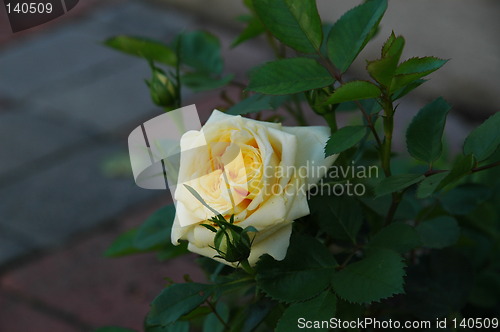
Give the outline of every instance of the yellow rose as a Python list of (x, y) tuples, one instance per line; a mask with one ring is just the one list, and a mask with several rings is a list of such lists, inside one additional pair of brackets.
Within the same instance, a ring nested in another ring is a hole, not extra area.
[(284, 127), (280, 124), (256, 121), (238, 116), (230, 116), (215, 110), (201, 131), (189, 131), (181, 137), (181, 154), (179, 174), (174, 197), (176, 201), (176, 215), (172, 231), (172, 242), (177, 245), (179, 239), (189, 241), (188, 250), (212, 258), (218, 253), (210, 247), (214, 245), (214, 233), (201, 225), (210, 223), (207, 220), (215, 216), (214, 212), (204, 206), (184, 185), (188, 185), (194, 189), (210, 207), (223, 215), (228, 220), (234, 214), (235, 224), (243, 228), (253, 225), (259, 232), (249, 234), (253, 241), (248, 261), (252, 266), (262, 254), (268, 254), (279, 260), (284, 259), (289, 243), (293, 221), (310, 213), (306, 195), (307, 188), (325, 175), (327, 169), (337, 157), (324, 158), (324, 147), (331, 131), (326, 127)]

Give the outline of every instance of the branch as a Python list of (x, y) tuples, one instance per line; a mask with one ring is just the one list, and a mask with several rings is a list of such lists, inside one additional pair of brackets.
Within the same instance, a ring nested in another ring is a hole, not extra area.
[[(492, 168), (497, 167), (495, 166), (500, 166), (500, 161), (498, 161), (484, 166), (472, 168), (470, 173), (474, 173), (478, 172)], [(429, 170), (423, 174), (424, 176), (428, 177), (436, 174), (445, 172), (449, 172), (451, 170)]]

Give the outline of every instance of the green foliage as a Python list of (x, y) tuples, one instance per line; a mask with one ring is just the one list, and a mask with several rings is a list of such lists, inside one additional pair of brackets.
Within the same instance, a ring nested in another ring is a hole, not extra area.
[(171, 66), (175, 66), (177, 62), (176, 52), (166, 45), (157, 41), (143, 38), (128, 36), (117, 36), (104, 41), (105, 45), (125, 53), (143, 58), (149, 61), (159, 62)]
[(443, 173), (439, 173), (431, 175), (426, 178), (421, 182), (420, 183), (417, 190), (417, 196), (420, 200), (427, 197), (434, 193), (438, 186), (444, 178), (448, 175), (447, 172), (441, 172)]
[(328, 39), (328, 55), (330, 59), (341, 72), (345, 72), (373, 35), (387, 7), (387, 0), (370, 0), (344, 14), (333, 26)]
[(187, 252), (186, 244), (182, 244), (175, 246), (171, 243), (170, 238), (171, 230), (175, 214), (175, 209), (174, 205), (168, 205), (158, 210), (149, 217), (140, 227), (131, 230), (119, 236), (106, 251), (105, 255), (109, 257), (118, 257), (138, 253), (153, 251), (159, 251), (163, 259), (172, 258)]
[(281, 106), (289, 97), (285, 95), (286, 96), (277, 96), (257, 94), (253, 94), (253, 95), (243, 100), (237, 104), (228, 109), (226, 113), (232, 115), (242, 115), (252, 113), (260, 112), (263, 110), (274, 110)]
[[(224, 332), (225, 328), (224, 324), (219, 320), (215, 313), (210, 313), (205, 319), (203, 325), (203, 332)], [(227, 322), (229, 318), (230, 312), (228, 306), (221, 302), (216, 306), (217, 315), (225, 322)]]
[[(500, 311), (500, 207), (500, 181), (497, 168), (500, 164), (500, 115), (495, 114), (471, 132), (464, 142), (462, 153), (455, 156), (444, 150), (442, 139), (447, 115), (452, 107), (440, 97), (421, 109), (411, 122), (406, 132), (406, 148), (413, 159), (395, 152), (392, 146), (398, 130), (399, 100), (427, 81), (423, 79), (448, 61), (430, 56), (401, 59), (406, 40), (393, 32), (381, 46), (380, 58), (366, 60), (366, 73), (359, 77), (347, 71), (363, 49), (375, 35), (387, 7), (387, 0), (367, 0), (331, 23), (321, 21), (315, 0), (243, 0), (250, 13), (240, 18), (246, 27), (230, 46), (235, 47), (263, 33), (276, 58), (271, 61), (248, 69), (248, 82), (225, 70), (219, 39), (206, 31), (188, 31), (180, 34), (167, 44), (139, 37), (121, 36), (108, 39), (105, 44), (113, 49), (142, 58), (149, 63), (153, 76), (147, 82), (153, 102), (167, 111), (183, 106), (181, 89), (188, 88), (194, 91), (217, 90), (221, 97), (219, 109), (227, 113), (262, 120), (264, 109), (271, 114), (263, 120), (277, 122), (289, 115), (300, 125), (307, 125), (312, 112), (323, 118), (332, 131), (324, 148), (325, 156), (339, 155), (323, 181), (309, 191), (310, 214), (294, 220), (290, 244), (282, 261), (265, 254), (252, 267), (248, 261), (257, 229), (250, 225), (244, 229), (233, 216), (226, 220), (191, 187), (186, 187), (197, 200), (214, 213), (215, 217), (200, 223), (213, 234), (212, 248), (232, 266), (207, 258), (197, 260), (207, 276), (208, 284), (195, 283), (186, 275), (186, 283), (169, 285), (152, 303), (145, 327), (146, 332), (186, 332), (190, 330), (243, 332), (288, 331), (298, 330), (297, 319), (303, 317), (309, 321), (324, 321), (333, 317), (349, 321), (369, 316), (381, 320), (411, 320), (460, 317), (496, 317)], [(160, 259), (168, 259), (187, 252), (187, 240), (175, 247), (169, 242), (175, 212), (172, 204), (161, 209), (139, 226), (119, 236), (105, 253), (112, 257), (156, 251)], [(375, 167), (383, 173), (383, 178), (363, 178), (345, 169), (356, 166)], [(332, 187), (344, 189), (361, 184), (366, 190), (362, 197), (331, 191)], [(359, 119), (336, 123), (340, 112), (359, 112)], [(280, 150), (272, 137), (269, 142), (273, 149)], [(101, 331), (126, 331), (109, 327)]]
[(183, 33), (174, 41), (173, 48), (175, 49), (179, 49), (179, 59), (181, 63), (190, 67), (198, 72), (205, 73), (221, 74), (223, 67), (223, 61), (220, 52), (220, 43), (217, 37), (207, 32), (201, 31), (195, 31), (193, 32)]
[(252, 70), (250, 74), (250, 82), (247, 89), (264, 94), (278, 95), (291, 94), (324, 87), (332, 84), (334, 80), (325, 68), (319, 64), (316, 60), (307, 58), (297, 57), (269, 62)]
[[(291, 304), (284, 312), (278, 323), (276, 330), (278, 332), (300, 331), (301, 330), (297, 325), (298, 318), (303, 318), (309, 321), (329, 321), (330, 318), (335, 316), (337, 299), (333, 293), (329, 291), (325, 291), (313, 299), (302, 302)], [(322, 328), (320, 329), (314, 329), (321, 331), (328, 331), (328, 328)]]
[(311, 198), (310, 202), (312, 211), (318, 220), (319, 226), (323, 230), (333, 238), (338, 240), (349, 241), (356, 244), (356, 238), (363, 221), (363, 216), (361, 207), (358, 201), (354, 197), (341, 196), (337, 197), (323, 196), (316, 196)]
[(313, 53), (319, 50), (322, 40), (322, 28), (321, 21), (316, 6), (315, 0), (253, 0), (254, 8), (258, 16), (264, 25), (274, 36), (285, 44), (303, 53)]
[(239, 20), (246, 22), (247, 25), (244, 31), (232, 42), (231, 47), (235, 47), (242, 43), (254, 38), (265, 32), (265, 28), (262, 23), (257, 17), (251, 16), (242, 16)]
[(325, 102), (327, 104), (334, 104), (357, 100), (375, 98), (380, 96), (381, 92), (379, 88), (375, 85), (369, 82), (365, 81), (353, 81), (345, 84), (338, 88)]
[(425, 178), (423, 175), (417, 174), (398, 174), (400, 175), (395, 175), (385, 178), (379, 183), (375, 189), (376, 196), (381, 196), (395, 192), (403, 190), (412, 185), (419, 182)]
[(454, 244), (458, 240), (459, 234), (459, 227), (455, 219), (447, 216), (444, 216), (424, 221), (419, 224), (416, 229), (420, 236), (422, 242), (425, 247), (441, 249)]
[(466, 139), (463, 148), (464, 154), (473, 154), (478, 161), (483, 161), (493, 154), (500, 144), (500, 113), (495, 113), (481, 125), (472, 131)]
[(381, 59), (369, 62), (368, 61), (367, 70), (372, 78), (374, 79), (383, 86), (390, 86), (400, 59), (405, 43), (404, 37), (400, 36), (396, 37), (393, 32), (384, 45), (381, 52)]
[(191, 312), (201, 304), (207, 300), (213, 290), (213, 286), (209, 285), (190, 282), (192, 283), (174, 284), (168, 287), (159, 294), (154, 300), (151, 305), (151, 309), (146, 320), (147, 326), (166, 326), (173, 323), (182, 316)]
[(368, 251), (366, 257), (359, 261), (351, 264), (334, 274), (332, 278), (332, 287), (338, 295), (349, 302), (360, 303), (369, 303), (390, 297), (403, 292), (403, 287), (405, 271), (404, 270), (405, 265), (402, 261), (402, 257), (394, 251), (383, 249), (373, 249)]
[(446, 120), (446, 117), (451, 107), (442, 98), (438, 98), (420, 110), (418, 114), (414, 117), (407, 130), (406, 135), (406, 140), (408, 151), (413, 157), (428, 163), (431, 163), (439, 158), (442, 152), (442, 143), (441, 141)]
[(333, 133), (329, 139), (325, 147), (325, 157), (327, 157), (344, 151), (352, 147), (360, 141), (366, 134), (367, 129), (363, 126), (346, 126)]
[(258, 287), (264, 291), (267, 295), (274, 299), (285, 302), (291, 302), (302, 301), (313, 297), (323, 291), (330, 284), (330, 275), (337, 264), (334, 258), (323, 245), (314, 238), (296, 234), (292, 236), (289, 248), (285, 259), (281, 261), (277, 261), (267, 254), (262, 256), (256, 266), (257, 272), (256, 278)]
[(415, 228), (407, 224), (399, 222), (396, 222), (383, 228), (373, 237), (369, 243), (369, 246), (375, 248), (381, 248), (390, 249), (402, 254), (421, 245), (420, 237)]
[(432, 57), (426, 57), (422, 58), (412, 58), (406, 61), (399, 65), (395, 72), (395, 75), (390, 88), (391, 91), (395, 91), (399, 89), (416, 80), (426, 76), (435, 71), (444, 65), (448, 61)]

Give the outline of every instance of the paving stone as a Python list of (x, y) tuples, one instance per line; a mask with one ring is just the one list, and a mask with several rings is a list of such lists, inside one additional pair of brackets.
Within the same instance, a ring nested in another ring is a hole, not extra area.
[(106, 26), (106, 31), (112, 34), (126, 34), (138, 36), (142, 36), (166, 41), (171, 39), (173, 36), (189, 27), (193, 24), (193, 18), (182, 13), (174, 9), (168, 9), (164, 7), (159, 7), (143, 1), (129, 1), (118, 6), (115, 5), (95, 12), (90, 16), (90, 20), (96, 20)]
[(31, 249), (22, 244), (18, 240), (13, 238), (10, 232), (0, 228), (0, 265), (11, 260), (16, 257), (30, 250)]
[(7, 332), (25, 332), (29, 331), (44, 332), (80, 332), (82, 331), (57, 319), (40, 312), (28, 306), (27, 304), (12, 300), (8, 298), (0, 291), (0, 330)]
[[(89, 81), (85, 85), (69, 88), (61, 92), (54, 90), (48, 91), (41, 97), (33, 102), (47, 109), (46, 114), (58, 118), (70, 118), (81, 123), (93, 126), (98, 130), (107, 132), (125, 125), (154, 112), (153, 110), (160, 114), (161, 110), (153, 105), (150, 99), (149, 92), (144, 80), (150, 76), (150, 71), (146, 63), (137, 60), (133, 65), (114, 74), (93, 82)], [(39, 112), (40, 108), (34, 111)]]
[[(5, 173), (13, 170), (69, 146), (88, 138), (90, 133), (83, 128), (79, 128), (65, 123), (51, 121), (45, 118), (31, 114), (22, 111), (22, 107), (6, 112), (0, 113), (0, 177)], [(32, 109), (34, 107), (30, 105), (25, 107)], [(38, 112), (43, 113), (43, 109)]]
[(53, 245), (61, 242), (71, 235), (79, 231), (85, 230), (113, 217), (128, 207), (158, 195), (167, 195), (166, 191), (145, 190), (136, 186), (131, 175), (123, 178), (110, 178), (103, 175), (102, 168), (103, 161), (119, 152), (125, 152), (124, 146), (102, 144), (98, 146), (90, 146), (77, 152), (70, 158), (61, 161), (57, 164), (36, 174), (27, 174), (25, 178), (13, 184), (0, 189), (0, 225), (11, 229), (32, 239), (36, 245)]
[(103, 31), (104, 27), (96, 24), (90, 29), (85, 24), (63, 25), (58, 30), (43, 32), (35, 38), (30, 38), (6, 50), (0, 54), (0, 69), (2, 73), (0, 81), (0, 93), (5, 96), (13, 98), (29, 98), (33, 92), (63, 78), (71, 77), (92, 65), (113, 57), (113, 53), (98, 43), (102, 40), (98, 35), (99, 31)]
[(205, 282), (202, 272), (194, 262), (195, 255), (188, 255), (164, 262), (158, 262), (154, 254), (144, 254), (119, 258), (105, 258), (102, 254), (118, 234), (131, 227), (139, 224), (154, 211), (167, 201), (159, 199), (155, 205), (132, 214), (121, 220), (118, 229), (103, 231), (66, 249), (47, 256), (36, 262), (5, 275), (0, 281), (0, 285), (6, 290), (26, 294), (52, 307), (62, 309), (86, 324), (94, 326), (115, 325), (142, 330), (142, 322), (149, 309), (149, 304), (167, 284), (164, 278), (169, 277), (176, 282), (183, 282), (183, 274), (189, 274), (194, 281)]

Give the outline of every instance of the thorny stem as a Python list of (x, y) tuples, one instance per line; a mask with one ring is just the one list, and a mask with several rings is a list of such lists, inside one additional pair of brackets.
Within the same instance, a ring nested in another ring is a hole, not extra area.
[(389, 225), (392, 221), (403, 196), (404, 192), (394, 192), (396, 193), (392, 193), (391, 204), (388, 211), (387, 216), (386, 214), (385, 225)]
[(347, 266), (347, 265), (360, 249), (362, 249), (362, 246), (358, 245), (355, 246), (355, 247), (349, 255), (344, 261), (344, 262), (336, 269), (341, 270)]
[[(471, 173), (475, 173), (481, 171), (496, 167), (496, 166), (500, 166), (500, 161), (499, 161), (484, 166), (472, 168), (471, 171)], [(423, 174), (427, 177), (440, 173), (447, 172), (450, 170), (430, 170)]]
[(225, 321), (219, 314), (216, 309), (214, 305), (207, 299), (205, 302), (207, 303), (211, 310), (220, 322), (224, 325), (225, 329), (226, 330), (230, 330), (230, 327)]
[[(379, 148), (383, 146), (380, 138), (376, 130), (373, 122), (370, 116), (363, 106), (359, 101), (355, 101), (356, 105), (362, 113), (367, 123), (367, 125), (372, 133), (376, 141)], [(344, 84), (342, 76), (338, 71), (330, 60), (330, 59), (326, 58), (318, 51), (319, 56), (323, 61), (327, 69), (332, 76), (342, 85)]]
[[(386, 177), (391, 176), (391, 166), (392, 138), (394, 127), (394, 114), (395, 112), (390, 94), (386, 91), (384, 91), (382, 97), (381, 103), (384, 111), (383, 123), (384, 135), (384, 139), (381, 152), (381, 164)], [(392, 193), (391, 202), (385, 221), (385, 225), (390, 224), (394, 218), (394, 216), (405, 191)]]
[(391, 176), (391, 167), (390, 163), (392, 147), (392, 138), (394, 126), (394, 110), (393, 106), (392, 101), (389, 95), (384, 94), (382, 98), (382, 105), (384, 112), (384, 122), (383, 120), (384, 128), (384, 141), (382, 146), (381, 157), (382, 167), (386, 176)]

